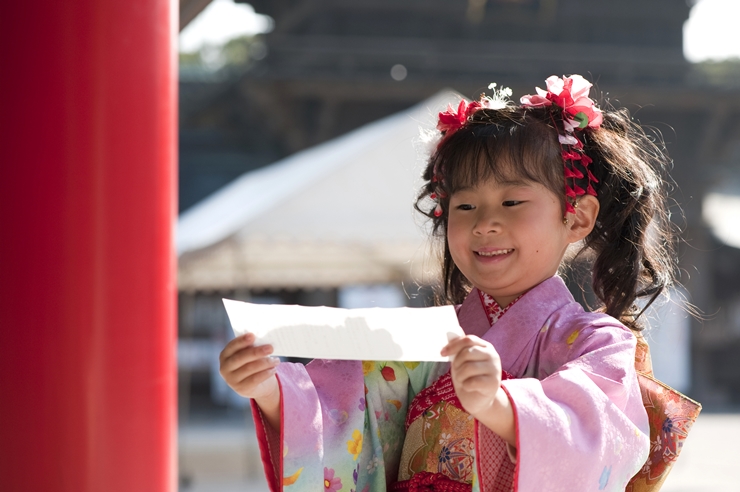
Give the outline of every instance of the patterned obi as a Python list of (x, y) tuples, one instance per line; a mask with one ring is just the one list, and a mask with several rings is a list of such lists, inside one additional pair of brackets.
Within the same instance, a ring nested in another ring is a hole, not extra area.
[[(408, 412), (406, 422), (406, 434), (400, 462), (398, 482), (393, 485), (392, 490), (413, 492), (430, 491), (471, 492), (472, 488), (475, 447), (475, 419), (465, 411), (455, 393), (449, 370), (430, 386), (418, 393), (411, 403)], [(503, 379), (510, 379), (510, 375), (503, 373)]]

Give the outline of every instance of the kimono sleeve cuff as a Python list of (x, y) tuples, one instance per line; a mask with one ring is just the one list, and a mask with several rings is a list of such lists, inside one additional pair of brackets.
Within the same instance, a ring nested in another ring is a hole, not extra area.
[[(570, 492), (574, 490), (623, 490), (629, 480), (645, 462), (648, 439), (640, 430), (599, 388), (586, 373), (579, 370), (566, 370), (555, 374), (541, 381), (531, 378), (502, 381), (514, 409), (517, 437), (517, 460), (515, 476), (515, 490), (519, 492), (533, 492), (542, 490), (541, 477), (548, 477), (549, 490), (556, 492)], [(636, 394), (630, 401), (630, 405), (643, 405)], [(578, 489), (578, 483), (585, 488)]]
[(284, 426), (283, 409), (283, 392), (279, 377), (278, 382), (280, 390), (280, 412), (281, 428), (280, 432), (276, 431), (266, 420), (260, 408), (253, 399), (250, 402), (257, 438), (266, 479), (271, 492), (278, 492), (281, 490), (282, 462), (281, 457), (283, 453), (282, 448), (283, 439), (282, 434)]
[(506, 394), (512, 407), (514, 418), (514, 422), (516, 437), (516, 447), (506, 442), (506, 448), (509, 459), (512, 463), (517, 465), (515, 469), (515, 477), (514, 481), (516, 484), (519, 469), (518, 462), (518, 452), (520, 440), (518, 417), (516, 405), (505, 385), (502, 383), (501, 388)]

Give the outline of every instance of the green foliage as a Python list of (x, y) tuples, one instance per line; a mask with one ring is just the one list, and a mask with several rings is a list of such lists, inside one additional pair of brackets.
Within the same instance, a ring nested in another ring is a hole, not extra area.
[(255, 60), (264, 58), (266, 51), (265, 45), (259, 36), (243, 36), (229, 40), (223, 45), (205, 45), (195, 52), (179, 52), (179, 61), (181, 70), (194, 71), (214, 72), (223, 69), (245, 69)]
[(716, 87), (733, 88), (740, 88), (740, 57), (727, 60), (719, 61), (707, 61), (693, 64), (690, 77), (693, 82)]

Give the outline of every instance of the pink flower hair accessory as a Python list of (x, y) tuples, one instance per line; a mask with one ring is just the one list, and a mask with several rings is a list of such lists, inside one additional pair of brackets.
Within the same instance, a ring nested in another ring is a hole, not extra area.
[[(565, 203), (566, 213), (575, 213), (575, 205), (579, 197), (587, 194), (597, 196), (593, 184), (599, 181), (587, 167), (593, 162), (584, 152), (583, 144), (577, 133), (589, 129), (598, 129), (603, 121), (603, 113), (589, 96), (592, 84), (579, 75), (561, 78), (554, 75), (546, 79), (547, 91), (537, 87), (537, 94), (523, 96), (520, 101), (523, 107), (559, 107), (562, 121), (562, 133), (557, 125), (559, 142), (564, 163), (565, 191)], [(587, 178), (586, 190), (576, 184), (576, 180), (583, 179)]]
[(567, 124), (566, 131), (571, 132), (575, 129), (591, 128), (598, 129), (603, 121), (603, 113), (596, 105), (595, 101), (589, 98), (589, 94), (592, 84), (578, 74), (561, 78), (554, 75), (546, 79), (547, 91), (536, 86), (537, 95), (524, 95), (520, 100), (522, 106), (529, 107), (549, 106), (554, 105), (562, 109), (567, 116), (563, 121)]

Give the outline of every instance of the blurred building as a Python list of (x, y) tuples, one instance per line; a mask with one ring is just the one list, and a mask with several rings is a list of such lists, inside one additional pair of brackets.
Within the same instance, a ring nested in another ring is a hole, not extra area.
[[(740, 73), (730, 64), (689, 65), (682, 54), (682, 28), (691, 7), (682, 0), (623, 1), (587, 0), (470, 0), (464, 3), (441, 0), (341, 0), (251, 0), (254, 9), (275, 19), (275, 30), (250, 44), (251, 61), (239, 69), (226, 69), (214, 74), (180, 74), (180, 204), (182, 212), (239, 176), (414, 105), (447, 87), (474, 98), (492, 82), (513, 88), (515, 97), (531, 92), (551, 74), (583, 73), (614, 105), (627, 107), (641, 123), (655, 128), (662, 136), (674, 161), (673, 177), (678, 185), (673, 195), (686, 217), (675, 214), (686, 238), (679, 252), (688, 299), (707, 315), (705, 321), (690, 320), (692, 396), (710, 405), (740, 404), (740, 365), (734, 364), (740, 345), (740, 244), (728, 245), (721, 234), (713, 234), (702, 216), (702, 197), (720, 189), (732, 197), (732, 182), (740, 166)], [(337, 304), (342, 285), (325, 285), (261, 289), (229, 284), (222, 288), (181, 290), (181, 332), (188, 337), (211, 337), (215, 319), (225, 327), (219, 297), (227, 296), (285, 302)], [(656, 320), (656, 325), (672, 323), (673, 316)]]

